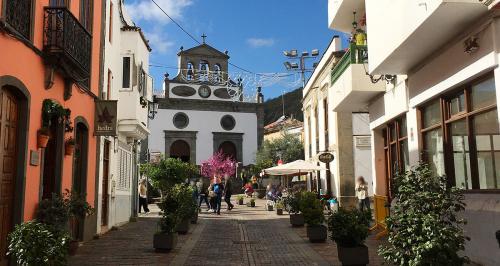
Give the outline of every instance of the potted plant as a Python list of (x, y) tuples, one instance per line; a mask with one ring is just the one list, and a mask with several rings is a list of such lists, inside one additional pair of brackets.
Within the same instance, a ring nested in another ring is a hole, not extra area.
[(255, 207), (255, 199), (251, 198), (253, 199), (250, 199), (250, 207)]
[(24, 223), (16, 225), (14, 229), (9, 235), (9, 241), (7, 254), (13, 257), (18, 265), (66, 265), (69, 235), (65, 231), (54, 230), (48, 225), (35, 221), (29, 221)]
[(274, 207), (273, 203), (272, 201), (268, 201), (266, 205), (266, 209), (269, 211), (273, 211)]
[(197, 214), (197, 209), (196, 204), (192, 196), (193, 194), (192, 188), (186, 185), (176, 185), (173, 190), (173, 194), (177, 197), (177, 201), (179, 205), (178, 211), (179, 223), (177, 227), (177, 232), (180, 234), (188, 234), (190, 222), (193, 216)]
[(282, 200), (281, 200), (277, 201), (277, 202), (275, 206), (276, 206), (276, 211), (277, 215), (283, 215), (283, 211), (284, 205)]
[[(93, 214), (94, 210), (90, 204), (86, 200), (86, 194), (81, 194), (75, 191), (69, 191), (67, 188), (63, 196), (68, 208), (69, 216), (70, 220), (74, 223), (69, 223), (73, 226), (79, 226), (79, 221), (84, 221), (85, 217)], [(69, 242), (69, 255), (75, 255), (79, 246), (79, 242), (77, 238), (79, 236), (74, 236)]]
[(71, 137), (65, 141), (65, 155), (69, 155), (68, 156), (72, 155), (75, 147), (75, 140)]
[(242, 195), (238, 195), (237, 198), (239, 206), (240, 205), (244, 205), (244, 196)]
[(37, 133), (37, 146), (40, 148), (46, 148), (47, 145), (50, 137), (50, 132), (49, 128), (45, 127), (43, 127), (39, 129)]
[(313, 192), (303, 192), (301, 196), (300, 203), (300, 209), (303, 214), (305, 223), (307, 224), (307, 235), (310, 241), (314, 243), (317, 242), (324, 242), (327, 237), (327, 228), (322, 224), (324, 221), (323, 205), (321, 201), (317, 198), (317, 194)]
[(177, 243), (177, 228), (179, 224), (179, 210), (180, 208), (179, 199), (176, 194), (176, 186), (164, 191), (165, 193), (162, 199), (158, 205), (161, 210), (162, 217), (158, 223), (158, 229), (154, 236), (153, 241), (153, 245), (154, 249), (158, 252), (163, 252), (168, 251), (174, 249)]
[(466, 222), (461, 214), (465, 209), (464, 196), (462, 190), (448, 185), (446, 176), (435, 176), (427, 164), (419, 164), (406, 173), (395, 177), (394, 194), (395, 198), (390, 217), (386, 218), (388, 233), (388, 243), (379, 249), (379, 253), (385, 260), (387, 264), (396, 265), (410, 264), (415, 265), (461, 265), (468, 264), (469, 260), (464, 254), (465, 244), (469, 238), (465, 236), (463, 226)]
[(365, 240), (368, 236), (369, 229), (370, 213), (367, 211), (363, 211), (356, 209), (339, 208), (337, 212), (332, 213), (329, 219), (328, 223), (331, 234), (330, 238), (337, 243), (338, 257), (343, 265), (365, 265), (369, 263), (368, 248), (364, 243)]
[(300, 213), (300, 205), (299, 207), (301, 195), (299, 192), (295, 192), (297, 193), (292, 194), (285, 198), (284, 199), (284, 204), (287, 211), (290, 215), (290, 222), (292, 226), (296, 227), (303, 226), (305, 222), (304, 217), (302, 213)]

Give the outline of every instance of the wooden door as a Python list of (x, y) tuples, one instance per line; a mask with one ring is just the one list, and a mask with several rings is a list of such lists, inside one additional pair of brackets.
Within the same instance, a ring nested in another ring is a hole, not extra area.
[(0, 220), (0, 265), (8, 265), (8, 260), (5, 255), (7, 250), (7, 237), (12, 228), (15, 180), (17, 141), (18, 115), (18, 102), (15, 96), (3, 88), (0, 93), (0, 141)]
[(110, 149), (110, 142), (106, 140), (105, 140), (104, 144), (103, 165), (103, 172), (102, 189), (101, 220), (101, 226), (107, 226), (108, 224), (108, 195), (109, 179)]

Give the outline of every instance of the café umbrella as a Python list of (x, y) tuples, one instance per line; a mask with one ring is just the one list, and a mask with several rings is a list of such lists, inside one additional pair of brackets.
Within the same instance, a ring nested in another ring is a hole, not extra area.
[(314, 163), (309, 162), (302, 160), (297, 160), (292, 162), (265, 169), (264, 168), (264, 173), (268, 175), (280, 176), (284, 175), (285, 176), (297, 175), (304, 174), (317, 171), (328, 170), (324, 167), (319, 166)]

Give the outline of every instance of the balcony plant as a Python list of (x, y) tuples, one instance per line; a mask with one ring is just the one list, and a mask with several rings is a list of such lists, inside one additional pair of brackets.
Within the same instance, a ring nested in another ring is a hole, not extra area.
[(290, 216), (290, 221), (291, 225), (295, 227), (304, 226), (305, 223), (304, 216), (300, 211), (300, 205), (301, 193), (299, 192), (294, 192), (296, 193), (292, 193), (283, 199), (284, 204), (286, 209)]
[(368, 254), (368, 249), (364, 242), (368, 236), (369, 224), (371, 217), (370, 212), (356, 209), (339, 208), (338, 211), (332, 213), (328, 221), (329, 229), (331, 233), (330, 238), (337, 243), (338, 257), (343, 265), (365, 265), (369, 263)]
[(244, 205), (244, 196), (243, 195), (239, 195), (237, 196), (238, 204), (239, 205)]
[(303, 214), (305, 223), (307, 224), (307, 235), (310, 242), (324, 242), (327, 237), (327, 228), (322, 224), (324, 221), (323, 205), (321, 201), (317, 198), (317, 194), (313, 192), (302, 192), (299, 205), (300, 205), (300, 209)]
[(433, 175), (427, 164), (419, 164), (406, 173), (396, 176), (394, 190), (395, 202), (391, 216), (386, 219), (388, 230), (388, 244), (379, 249), (379, 254), (385, 259), (388, 264), (399, 265), (465, 265), (470, 259), (463, 255), (466, 238), (462, 227), (466, 222), (458, 213), (465, 210), (464, 196), (462, 191), (456, 188), (448, 186), (446, 177)]
[(43, 127), (39, 129), (37, 133), (37, 144), (38, 148), (46, 148), (50, 137), (50, 131), (48, 127)]
[(66, 232), (56, 230), (55, 232), (49, 225), (41, 223), (37, 221), (30, 221), (16, 225), (14, 229), (9, 235), (9, 242), (7, 254), (13, 257), (18, 265), (48, 265), (53, 266), (66, 265), (69, 236)]
[(75, 144), (76, 144), (75, 140), (71, 137), (65, 141), (65, 155), (69, 155), (68, 156), (72, 155), (75, 148)]
[(283, 215), (283, 213), (284, 205), (282, 200), (278, 200), (275, 205), (276, 209), (277, 216), (278, 215)]

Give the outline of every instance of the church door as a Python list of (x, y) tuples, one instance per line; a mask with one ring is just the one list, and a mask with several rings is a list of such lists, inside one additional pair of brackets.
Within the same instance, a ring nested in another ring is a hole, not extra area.
[(184, 162), (190, 162), (190, 148), (189, 144), (185, 141), (181, 140), (177, 140), (171, 145), (170, 150), (170, 158), (177, 158), (183, 161)]

